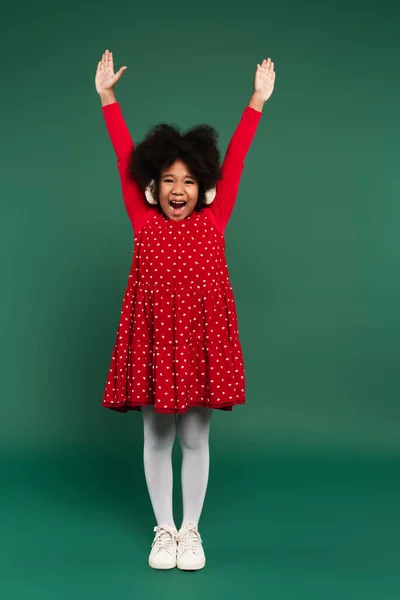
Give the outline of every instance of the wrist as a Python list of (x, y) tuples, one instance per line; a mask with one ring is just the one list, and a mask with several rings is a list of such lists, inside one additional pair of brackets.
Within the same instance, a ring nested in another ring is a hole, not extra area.
[(105, 106), (113, 103), (116, 102), (116, 98), (113, 90), (112, 89), (108, 89), (101, 92), (99, 94), (102, 106)]
[(250, 107), (260, 112), (262, 112), (265, 101), (262, 97), (260, 93), (255, 91), (252, 95), (249, 102), (249, 107)]

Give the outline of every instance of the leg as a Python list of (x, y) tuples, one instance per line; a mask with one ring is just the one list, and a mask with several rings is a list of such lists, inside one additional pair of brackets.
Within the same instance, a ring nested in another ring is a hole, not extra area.
[(176, 414), (157, 414), (151, 406), (142, 408), (144, 428), (144, 466), (146, 481), (157, 525), (168, 525), (175, 528), (172, 504), (173, 476), (172, 465), (172, 450), (176, 432)]
[(209, 469), (209, 433), (212, 409), (200, 407), (194, 407), (178, 418), (178, 435), (182, 451), (182, 484), (183, 506), (183, 526), (191, 521), (197, 528), (202, 510), (208, 483)]

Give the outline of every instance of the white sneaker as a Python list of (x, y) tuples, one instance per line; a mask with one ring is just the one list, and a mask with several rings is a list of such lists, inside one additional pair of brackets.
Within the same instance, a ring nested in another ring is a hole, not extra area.
[(177, 549), (177, 529), (169, 525), (161, 525), (154, 527), (155, 537), (153, 541), (151, 550), (148, 561), (149, 562), (149, 566), (155, 569), (171, 569), (176, 567)]
[(184, 525), (179, 531), (177, 541), (178, 546), (177, 561), (177, 567), (182, 570), (198, 570), (204, 568), (206, 561), (204, 551), (202, 545), (202, 540), (195, 524), (191, 522)]

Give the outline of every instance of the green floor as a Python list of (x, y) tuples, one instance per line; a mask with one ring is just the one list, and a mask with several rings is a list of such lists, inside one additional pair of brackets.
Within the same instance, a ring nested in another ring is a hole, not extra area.
[(220, 457), (213, 457), (209, 488), (200, 528), (203, 538), (208, 562), (204, 571), (193, 573), (152, 571), (146, 564), (152, 536), (153, 519), (141, 469), (126, 457), (105, 460), (101, 457), (34, 456), (2, 458), (0, 597), (5, 600), (37, 598), (41, 600), (133, 598), (150, 600), (166, 598), (205, 599), (248, 599), (258, 597), (275, 600), (400, 600), (400, 461), (348, 458), (298, 458), (275, 455), (259, 464), (254, 464), (254, 456), (234, 466)]

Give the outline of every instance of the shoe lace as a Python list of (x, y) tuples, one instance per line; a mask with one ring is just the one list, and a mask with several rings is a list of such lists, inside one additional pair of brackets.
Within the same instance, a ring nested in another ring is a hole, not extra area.
[(164, 526), (157, 526), (153, 529), (156, 534), (152, 544), (155, 548), (156, 551), (164, 550), (172, 550), (175, 544), (177, 532), (171, 528)]
[(178, 537), (179, 549), (180, 553), (187, 551), (198, 553), (202, 541), (201, 537), (194, 524), (188, 524), (179, 532)]

